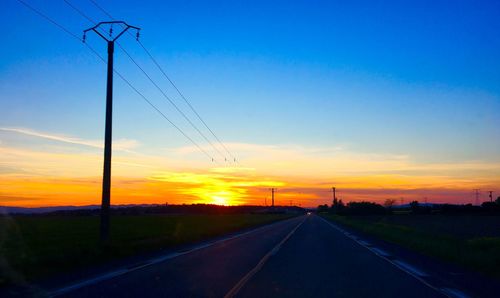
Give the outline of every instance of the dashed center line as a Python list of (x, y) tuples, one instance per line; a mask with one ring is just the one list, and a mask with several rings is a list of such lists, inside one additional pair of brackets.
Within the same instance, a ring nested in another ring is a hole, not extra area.
[(256, 273), (260, 271), (260, 270), (271, 256), (277, 253), (281, 247), (295, 232), (307, 219), (307, 217), (303, 220), (288, 234), (270, 251), (260, 260), (258, 264), (241, 279), (223, 298), (230, 298), (235, 296), (239, 291)]

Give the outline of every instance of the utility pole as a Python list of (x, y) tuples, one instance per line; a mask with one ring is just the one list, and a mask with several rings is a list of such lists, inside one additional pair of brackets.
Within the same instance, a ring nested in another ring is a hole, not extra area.
[[(122, 21), (111, 21), (109, 22), (101, 22), (91, 28), (84, 30), (83, 42), (85, 42), (87, 31), (93, 31), (107, 42), (108, 61), (107, 66), (107, 78), (106, 101), (105, 128), (104, 161), (102, 191), (102, 198), (100, 218), (100, 236), (101, 242), (106, 242), (109, 237), (110, 207), (111, 173), (112, 138), (112, 118), (113, 84), (113, 65), (114, 43), (121, 35), (131, 28), (137, 30), (137, 40), (139, 37), (140, 28), (129, 25)], [(120, 25), (122, 29), (120, 33), (113, 38), (113, 24)], [(109, 36), (107, 37), (98, 31), (104, 26), (109, 26)]]
[(493, 191), (489, 191), (489, 194), (490, 202), (493, 202)]
[(475, 194), (475, 204), (478, 205), (479, 205), (479, 201), (480, 189), (473, 189), (473, 190)]
[(270, 191), (271, 189), (272, 197), (272, 205), (271, 205), (273, 209), (274, 207), (274, 194), (276, 190), (275, 188), (271, 188)]
[(333, 204), (335, 204), (336, 198), (336, 187), (332, 187)]

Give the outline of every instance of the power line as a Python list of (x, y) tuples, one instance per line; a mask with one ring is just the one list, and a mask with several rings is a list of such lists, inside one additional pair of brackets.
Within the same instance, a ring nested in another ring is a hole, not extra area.
[(142, 43), (141, 41), (138, 41), (139, 44), (144, 50), (160, 71), (167, 79), (171, 84), (177, 92), (190, 108), (207, 129), (218, 142), (231, 157), (234, 161), (235, 162), (236, 162), (236, 158), (234, 156), (217, 136), (213, 131), (202, 118), (199, 114), (183, 94), (174, 83), (159, 64), (156, 60)]
[[(148, 49), (144, 46), (140, 40), (137, 40), (139, 44), (163, 75), (170, 83), (185, 102), (212, 135), (224, 149), (233, 160), (234, 162), (238, 162), (235, 157), (228, 149), (224, 144), (217, 136), (214, 132), (203, 119), (200, 115), (176, 85), (170, 77), (169, 77), (161, 66), (153, 56)], [(101, 6), (97, 2), (93, 0), (88, 0), (91, 2), (100, 10), (105, 14), (112, 19), (114, 19), (112, 15), (109, 13)]]
[[(44, 14), (40, 11), (35, 8), (24, 1), (22, 0), (16, 0), (19, 2), (29, 9), (31, 10), (46, 20), (59, 28), (65, 32), (78, 40), (80, 40), (80, 39), (77, 35), (73, 33)], [(101, 59), (103, 59), (102, 56)]]
[(160, 92), (174, 107), (183, 117), (208, 143), (213, 147), (216, 152), (222, 156), (222, 158), (226, 158), (225, 157), (201, 131), (198, 128), (187, 116), (170, 98), (154, 81), (148, 74), (135, 60), (124, 48), (124, 47), (117, 43), (118, 45), (129, 58), (141, 71), (148, 79)]
[[(192, 143), (203, 153), (212, 161), (218, 163), (218, 162), (190, 137), (179, 127), (174, 123), (158, 108), (145, 96), (137, 89), (120, 73), (115, 69), (112, 71), (117, 74), (126, 84), (144, 100), (166, 120), (175, 128), (187, 139)], [(16, 0), (20, 3), (47, 21), (51, 23), (71, 36), (79, 41), (82, 41), (78, 36), (48, 16), (24, 1), (22, 0)], [(85, 43), (83, 44), (103, 62), (106, 63), (106, 60), (93, 48), (89, 44)]]
[(90, 22), (95, 24), (97, 22), (95, 22), (82, 11), (67, 0), (63, 0), (66, 4), (76, 11), (82, 16), (85, 18)]
[[(147, 78), (155, 87), (183, 117), (198, 133), (223, 159), (227, 159), (218, 148), (213, 145), (213, 144), (203, 133), (189, 118), (175, 103), (165, 92), (151, 77), (128, 52), (119, 42), (115, 42), (126, 55), (141, 71)], [(87, 15), (81, 10), (67, 0), (63, 0), (67, 4), (83, 17), (92, 23), (96, 24), (97, 22)]]

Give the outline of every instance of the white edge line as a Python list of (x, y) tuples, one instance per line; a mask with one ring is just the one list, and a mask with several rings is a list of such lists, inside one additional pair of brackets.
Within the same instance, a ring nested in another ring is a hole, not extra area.
[(374, 247), (370, 248), (376, 253), (385, 257), (389, 257), (392, 255), (387, 252), (381, 249)]
[(405, 262), (398, 260), (394, 260), (393, 262), (401, 266), (407, 270), (421, 277), (427, 277), (430, 276), (426, 273)]
[[(455, 298), (448, 293), (448, 292), (441, 290), (441, 289), (434, 286), (427, 282), (419, 276), (413, 273), (401, 266), (384, 256), (378, 254), (369, 247), (362, 244), (358, 241), (352, 238), (350, 239), (352, 239), (361, 246), (369, 250), (377, 256), (393, 265), (402, 271), (408, 274), (416, 279), (425, 285), (443, 295), (450, 298)], [(322, 216), (317, 216), (321, 219), (335, 229), (340, 229), (327, 220), (321, 217)]]
[(265, 255), (263, 257), (255, 267), (251, 270), (240, 280), (229, 291), (223, 298), (231, 298), (235, 296), (238, 292), (255, 274), (259, 272), (261, 268), (262, 268), (269, 258), (277, 253), (281, 247), (295, 232), (305, 221), (309, 217), (305, 217), (300, 223), (296, 225), (294, 229), (289, 233), (273, 248)]
[(468, 298), (469, 296), (456, 289), (448, 288), (441, 288), (441, 292), (442, 291), (448, 294), (452, 297), (461, 298)]
[(164, 261), (197, 251), (211, 246), (235, 239), (239, 238), (258, 231), (272, 227), (272, 226), (296, 219), (298, 218), (293, 216), (293, 218), (282, 220), (259, 227), (248, 231), (220, 239), (216, 241), (202, 244), (185, 251), (172, 253), (145, 261), (146, 263), (129, 269), (120, 269), (108, 272), (98, 276), (71, 284), (48, 293), (50, 297), (58, 296), (75, 290), (90, 285), (119, 276), (153, 265), (160, 263)]

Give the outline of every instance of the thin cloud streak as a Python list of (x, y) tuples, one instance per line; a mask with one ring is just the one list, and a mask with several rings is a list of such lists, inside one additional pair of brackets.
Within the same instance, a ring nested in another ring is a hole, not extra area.
[[(31, 129), (23, 128), (4, 127), (0, 127), (0, 131), (10, 132), (51, 140), (66, 143), (85, 146), (95, 148), (102, 149), (104, 148), (103, 141), (93, 140), (87, 140), (75, 137), (36, 131)], [(139, 144), (136, 140), (122, 139), (113, 141), (113, 149), (133, 153), (130, 149), (137, 148)]]

